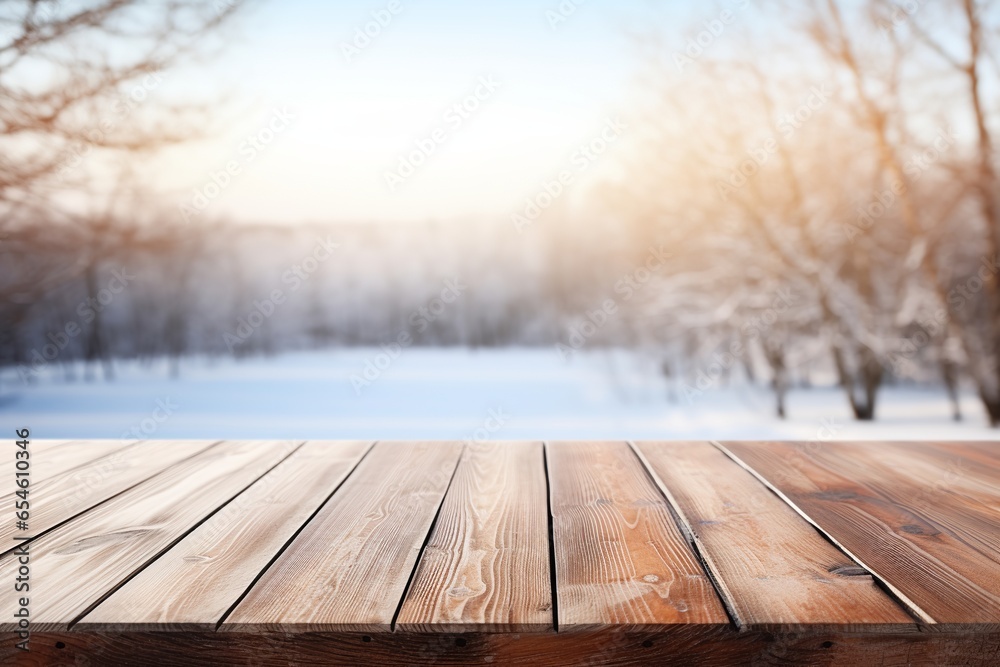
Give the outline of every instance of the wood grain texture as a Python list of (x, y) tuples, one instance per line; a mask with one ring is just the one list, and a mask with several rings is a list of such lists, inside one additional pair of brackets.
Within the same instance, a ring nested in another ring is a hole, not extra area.
[(124, 665), (170, 667), (249, 665), (256, 667), (283, 667), (289, 665), (453, 666), (492, 665), (507, 667), (654, 667), (665, 665), (708, 667), (803, 665), (811, 667), (876, 666), (993, 667), (1000, 662), (1000, 634), (968, 634), (929, 632), (854, 634), (843, 632), (738, 632), (730, 626), (671, 625), (656, 632), (532, 633), (449, 634), (441, 633), (386, 633), (372, 634), (278, 633), (268, 634), (193, 632), (104, 633), (89, 632), (33, 633), (30, 652), (17, 652), (12, 637), (0, 635), (0, 663), (38, 667), (53, 665)]
[(958, 473), (920, 463), (915, 456), (883, 449), (883, 443), (773, 443), (722, 443), (722, 447), (760, 475), (832, 539), (873, 572), (926, 622), (967, 627), (1000, 626), (1000, 570), (995, 549), (1000, 532), (1000, 515), (949, 490), (956, 487), (986, 495), (985, 487)]
[[(216, 443), (209, 441), (169, 441), (153, 443), (139, 443), (126, 446), (117, 442), (100, 444), (74, 443), (55, 449), (36, 459), (45, 460), (49, 458), (59, 461), (86, 461), (78, 466), (63, 465), (64, 472), (38, 480), (34, 478), (29, 496), (31, 502), (30, 535), (37, 536), (66, 520), (165, 470), (176, 463), (207, 449)], [(13, 548), (12, 538), (20, 533), (13, 522), (0, 523), (0, 551), (7, 552)], [(14, 493), (0, 499), (0, 504), (14, 505)], [(106, 452), (102, 457), (92, 458), (98, 451)]]
[(1000, 442), (963, 441), (961, 442), (936, 442), (918, 443), (950, 454), (964, 458), (977, 465), (986, 467), (995, 470), (1000, 470)]
[(345, 442), (308, 442), (202, 524), (88, 614), (74, 627), (78, 630), (106, 629), (153, 630), (214, 630), (225, 614), (301, 527), (346, 478), (370, 447), (367, 441)]
[[(39, 439), (29, 438), (29, 449), (32, 454), (39, 453), (43, 453), (49, 451), (54, 448), (73, 441), (69, 440), (61, 439)], [(81, 441), (85, 443), (89, 441)]]
[(753, 476), (708, 442), (641, 443), (635, 446), (692, 536), (719, 586), (737, 623), (745, 629), (770, 629), (818, 626), (878, 632), (895, 631), (914, 624), (908, 613), (878, 587), (870, 575), (827, 541), (804, 519)]
[[(65, 629), (92, 606), (182, 537), (201, 520), (230, 499), (297, 448), (288, 443), (229, 442), (218, 444), (195, 456), (180, 462), (158, 475), (29, 543), (31, 576), (30, 600), (32, 627), (37, 631)], [(0, 580), (13, 582), (17, 574), (19, 554), (14, 552), (0, 559)], [(0, 608), (14, 609), (17, 596), (12, 585), (0, 588)], [(0, 632), (13, 630), (12, 615), (0, 619)]]
[[(32, 486), (73, 469), (81, 465), (128, 447), (130, 443), (114, 440), (68, 442), (64, 441), (50, 441), (32, 442), (28, 444), (30, 481)], [(0, 503), (7, 503), (15, 487), (16, 471), (14, 463), (16, 450), (12, 447), (9, 451), (9, 464), (5, 461), (0, 472), (0, 493), (5, 494)]]
[(463, 449), (460, 443), (413, 443), (378, 443), (336, 494), (309, 523), (221, 625), (220, 630), (258, 631), (277, 630), (296, 632), (347, 631), (390, 632), (391, 623)]
[(558, 620), (559, 630), (589, 630), (612, 625), (624, 628), (642, 628), (667, 624), (728, 625), (729, 620), (712, 585), (676, 524), (661, 494), (627, 443), (551, 443), (546, 445), (555, 555)]
[(405, 631), (470, 632), (523, 632), (553, 629), (545, 469), (542, 443), (503, 442), (470, 445), (466, 449), (441, 508), (440, 515), (420, 561), (397, 621), (397, 629)]
[(1000, 513), (1000, 445), (994, 445), (996, 460), (989, 456), (988, 450), (981, 451), (974, 445), (982, 443), (968, 443), (894, 442), (861, 445), (864, 455), (877, 457), (881, 464), (903, 471), (917, 483), (944, 493), (947, 498), (960, 504), (972, 503), (992, 514)]

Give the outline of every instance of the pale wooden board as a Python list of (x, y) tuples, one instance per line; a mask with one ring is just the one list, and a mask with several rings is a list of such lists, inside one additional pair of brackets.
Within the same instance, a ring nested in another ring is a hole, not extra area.
[(398, 631), (472, 632), (521, 632), (553, 629), (545, 469), (542, 442), (497, 442), (467, 446), (396, 622)]
[[(864, 453), (864, 445), (837, 443), (774, 443), (724, 443), (720, 445), (767, 481), (825, 533), (869, 569), (926, 622), (947, 624), (957, 629), (1000, 624), (1000, 570), (995, 555), (986, 555), (981, 549), (996, 543), (1000, 517), (992, 516), (976, 503), (962, 501), (946, 489), (957, 482), (942, 469), (936, 485), (914, 460), (903, 456), (888, 462), (886, 453)], [(868, 443), (867, 447), (880, 447), (885, 443)]]
[(220, 630), (350, 631), (383, 632), (388, 631), (463, 449), (460, 443), (416, 442), (412, 443), (378, 443), (339, 490), (288, 547), (223, 623)]
[(32, 454), (37, 453), (43, 453), (49, 451), (54, 448), (73, 441), (69, 440), (53, 439), (37, 439), (29, 438), (29, 450)]
[[(35, 631), (56, 631), (65, 629), (92, 606), (182, 537), (194, 526), (293, 451), (298, 445), (275, 442), (226, 442), (176, 464), (164, 472), (53, 530), (29, 544), (32, 588), (29, 592), (32, 627)], [(13, 582), (17, 576), (18, 554), (14, 552), (0, 558), (0, 581)], [(0, 588), (0, 608), (13, 609), (18, 596), (12, 585)], [(0, 618), (0, 632), (14, 630), (11, 616)]]
[[(128, 447), (130, 443), (117, 440), (73, 441), (72, 442), (60, 441), (31, 442), (28, 446), (29, 479), (30, 483), (29, 490), (40, 482), (64, 473), (84, 464)], [(15, 452), (22, 450), (12, 446), (9, 450), (9, 464), (5, 461), (0, 470), (0, 493), (4, 496), (0, 500), (0, 504), (9, 502), (8, 496), (13, 496), (16, 486)], [(6, 549), (5, 538), (0, 544)]]
[(729, 625), (729, 621), (718, 595), (671, 515), (664, 498), (626, 442), (581, 442), (577, 443), (550, 443), (546, 445), (553, 526), (553, 545), (555, 554), (558, 626), (561, 630), (580, 630), (616, 626), (623, 628), (646, 628), (672, 624)]
[[(71, 468), (59, 474), (32, 483), (29, 494), (30, 506), (29, 535), (35, 536), (141, 482), (179, 462), (212, 446), (213, 441), (152, 441), (126, 446), (108, 442), (106, 447), (95, 443), (72, 443), (35, 459), (62, 456), (63, 449), (69, 448), (69, 455), (85, 450), (91, 455), (99, 449), (110, 453)], [(13, 548), (12, 536), (26, 534), (17, 529), (13, 522), (0, 523), (0, 551), (6, 552)], [(4, 504), (14, 505), (15, 497), (13, 493), (0, 499), (0, 507)]]
[(815, 528), (753, 476), (708, 442), (641, 443), (634, 445), (698, 545), (701, 554), (726, 597), (737, 624), (746, 629), (769, 629), (809, 626), (885, 632), (913, 627), (913, 618), (880, 588), (871, 576), (820, 535)]
[(308, 519), (331, 495), (369, 449), (370, 443), (361, 441), (329, 442), (316, 441), (307, 443), (197, 528), (83, 618), (74, 628), (78, 630), (214, 630), (225, 614)]

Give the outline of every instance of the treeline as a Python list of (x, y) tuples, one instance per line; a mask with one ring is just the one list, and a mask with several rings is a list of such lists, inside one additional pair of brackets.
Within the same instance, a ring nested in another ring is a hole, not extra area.
[[(704, 33), (704, 27), (647, 40), (653, 94), (644, 111), (650, 119), (623, 171), (629, 176), (605, 189), (605, 208), (637, 237), (685, 249), (662, 288), (646, 293), (645, 314), (677, 333), (712, 326), (724, 340), (706, 339), (706, 346), (743, 354), (748, 347), (762, 362), (783, 410), (783, 394), (807, 360), (826, 359), (858, 419), (874, 419), (880, 387), (896, 378), (935, 379), (950, 393), (957, 417), (960, 383), (972, 384), (993, 426), (1000, 423), (1000, 173), (995, 137), (1000, 130), (1000, 6), (996, 3), (808, 0), (756, 2), (757, 20), (732, 19), (722, 31)], [(701, 46), (687, 54), (682, 45), (693, 40)]]

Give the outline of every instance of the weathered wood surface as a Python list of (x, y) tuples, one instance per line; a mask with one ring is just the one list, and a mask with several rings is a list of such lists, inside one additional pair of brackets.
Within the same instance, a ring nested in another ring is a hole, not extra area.
[[(63, 472), (38, 479), (33, 475), (29, 494), (31, 505), (30, 535), (37, 536), (84, 511), (166, 470), (175, 464), (213, 446), (211, 441), (188, 441), (173, 443), (155, 450), (136, 444), (128, 446), (118, 443), (99, 445), (84, 444), (71, 448), (66, 457), (80, 463), (69, 468), (55, 464), (42, 470), (53, 471), (63, 467)], [(0, 524), (0, 553), (13, 548), (13, 537), (20, 533), (14, 522)], [(60, 460), (62, 447), (34, 458), (34, 462)], [(0, 506), (13, 506), (16, 493), (0, 498)], [(79, 451), (88, 451), (85, 457), (78, 456)]]
[(874, 583), (872, 576), (823, 538), (814, 528), (750, 474), (709, 443), (695, 442), (687, 443), (639, 443), (637, 448), (695, 541), (740, 627), (767, 629), (802, 626), (851, 627), (885, 632), (913, 625), (913, 619)]
[(663, 497), (626, 443), (580, 443), (548, 443), (547, 450), (553, 521), (553, 543), (555, 555), (558, 620), (559, 629), (594, 629), (613, 625), (629, 629), (668, 624), (729, 624), (722, 605), (691, 547), (674, 522)]
[(113, 665), (178, 667), (234, 665), (260, 667), (296, 665), (448, 666), (491, 665), (509, 667), (654, 667), (662, 665), (691, 665), (699, 667), (768, 666), (812, 667), (875, 666), (992, 667), (1000, 663), (1000, 634), (915, 633), (857, 634), (827, 631), (786, 633), (739, 632), (728, 626), (673, 625), (648, 632), (541, 633), (385, 633), (359, 634), (289, 633), (163, 632), (110, 634), (93, 632), (39, 633), (33, 637), (31, 652), (18, 654), (13, 648), (13, 637), (0, 635), (0, 663), (42, 667), (53, 665)]
[[(130, 444), (119, 441), (105, 441), (81, 441), (75, 444), (65, 441), (49, 441), (31, 442), (28, 446), (29, 479), (32, 486), (73, 469), (81, 465), (125, 448)], [(13, 464), (4, 466), (0, 472), (0, 491), (4, 496), (0, 503), (4, 504), (8, 501), (7, 494), (13, 495), (17, 470)], [(7, 542), (9, 538), (3, 540), (0, 544)], [(11, 461), (15, 460), (12, 454)]]
[(371, 446), (365, 442), (308, 442), (202, 524), (82, 619), (76, 626), (79, 630), (99, 629), (172, 630), (214, 630), (225, 614), (240, 598), (274, 557), (336, 489)]
[(553, 629), (546, 490), (542, 443), (492, 443), (467, 447), (400, 612), (397, 625), (400, 630), (506, 632), (541, 631)]
[(912, 451), (883, 443), (775, 443), (756, 445), (749, 443), (721, 443), (724, 448), (771, 484), (836, 543), (875, 574), (926, 623), (960, 626), (1000, 625), (1000, 515), (995, 508), (1000, 504), (1000, 490), (975, 481), (958, 467), (951, 470), (933, 465), (916, 449)]
[(458, 443), (378, 443), (350, 478), (268, 570), (222, 625), (221, 630), (368, 631), (391, 631), (391, 625), (427, 535), (457, 465), (463, 447)]
[[(1000, 663), (1000, 450), (996, 443), (512, 443), (214, 442), (126, 443), (54, 443), (40, 443), (34, 454), (53, 463), (32, 482), (28, 556), (9, 550), (0, 557), (0, 661), (4, 664), (415, 664), (589, 665), (872, 664), (994, 665)], [(16, 651), (15, 581), (21, 567), (30, 569), (31, 652)]]
[[(119, 585), (178, 540), (198, 522), (237, 494), (295, 449), (286, 443), (233, 442), (219, 444), (194, 457), (182, 461), (165, 472), (29, 543), (31, 575), (35, 583), (30, 596), (32, 624), (37, 630), (63, 630)], [(12, 552), (0, 559), (0, 581), (13, 582), (18, 574), (18, 553)], [(12, 586), (6, 586), (0, 596), (4, 608), (14, 609), (17, 596)], [(12, 616), (0, 619), (0, 631), (14, 631)]]

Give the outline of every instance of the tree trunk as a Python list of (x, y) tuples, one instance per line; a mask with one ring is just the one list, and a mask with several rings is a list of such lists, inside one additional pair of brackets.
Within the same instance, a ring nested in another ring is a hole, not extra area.
[(855, 372), (848, 367), (843, 349), (838, 344), (834, 344), (832, 350), (839, 379), (846, 392), (853, 414), (858, 421), (873, 421), (875, 416), (877, 393), (881, 385), (884, 373), (883, 369), (876, 356), (870, 349), (862, 346), (858, 353), (859, 367)]
[(942, 377), (952, 408), (952, 420), (957, 422), (962, 421), (959, 390), (959, 378), (957, 365), (952, 361), (943, 357), (940, 363)]

